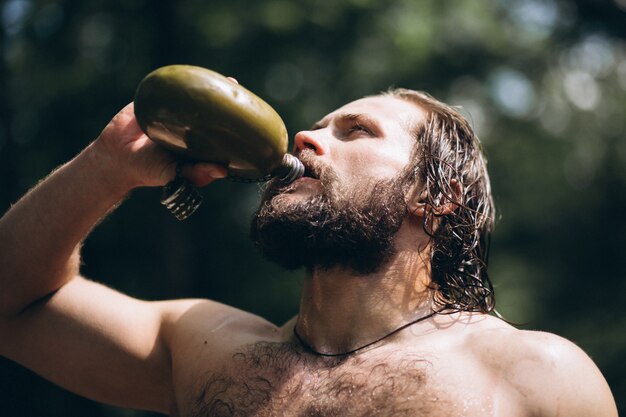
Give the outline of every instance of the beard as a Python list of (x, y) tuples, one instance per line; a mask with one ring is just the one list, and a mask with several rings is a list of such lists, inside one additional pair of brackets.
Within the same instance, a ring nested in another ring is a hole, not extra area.
[(289, 195), (295, 186), (282, 184), (276, 180), (271, 181), (263, 196), (259, 209), (253, 216), (251, 227), (251, 238), (266, 258), (290, 270), (304, 267), (310, 270), (318, 268), (325, 269), (336, 267), (349, 269), (363, 276), (378, 271), (395, 253), (394, 238), (408, 212), (405, 196), (406, 177), (402, 175), (395, 179), (373, 182), (362, 182), (349, 189), (342, 185), (337, 175), (330, 167), (321, 165), (306, 149), (300, 156), (308, 174), (319, 179), (322, 190), (315, 195), (293, 202)]

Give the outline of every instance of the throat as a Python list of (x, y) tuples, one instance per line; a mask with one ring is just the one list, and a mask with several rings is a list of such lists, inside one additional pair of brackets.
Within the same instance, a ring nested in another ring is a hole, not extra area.
[(400, 326), (388, 333), (372, 341), (358, 347), (347, 350), (342, 352), (332, 353), (321, 352), (317, 350), (302, 338), (297, 330), (297, 323), (293, 328), (294, 335), (298, 342), (309, 352), (318, 356), (325, 357), (343, 357), (353, 355), (365, 350), (365, 349), (374, 347), (380, 343), (386, 340), (405, 329), (420, 322), (427, 320), (440, 312), (438, 311), (431, 311), (431, 312), (414, 320)]
[(313, 270), (306, 277), (302, 294), (299, 315), (293, 328), (294, 338), (311, 353), (321, 356), (337, 356), (350, 355), (379, 346), (393, 339), (409, 326), (424, 326), (437, 312), (434, 302), (433, 290), (426, 285), (419, 273), (408, 279), (401, 269), (390, 268), (379, 273), (365, 276), (352, 273), (343, 269), (336, 268), (324, 270)]

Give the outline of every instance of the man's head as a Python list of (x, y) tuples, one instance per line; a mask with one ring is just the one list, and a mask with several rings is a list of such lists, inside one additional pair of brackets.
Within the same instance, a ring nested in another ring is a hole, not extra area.
[(427, 248), (431, 259), (432, 278), (439, 304), (455, 309), (488, 311), (493, 309), (492, 289), (486, 271), (486, 243), (493, 221), (493, 208), (486, 169), (478, 141), (466, 121), (453, 109), (423, 93), (407, 90), (394, 90), (384, 94), (355, 101), (329, 114), (307, 131), (299, 132), (295, 138), (295, 151), (307, 168), (305, 177), (287, 186), (274, 182), (269, 185), (260, 208), (253, 218), (252, 233), (254, 241), (269, 258), (289, 268), (305, 267), (314, 268), (344, 267), (365, 275), (379, 270), (396, 251), (394, 238), (407, 217), (419, 218), (431, 240)]

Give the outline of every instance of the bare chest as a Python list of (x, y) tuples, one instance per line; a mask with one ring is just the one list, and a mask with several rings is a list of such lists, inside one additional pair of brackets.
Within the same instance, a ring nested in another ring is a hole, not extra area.
[[(189, 410), (182, 415), (193, 417), (234, 417), (265, 416), (324, 417), (399, 416), (428, 417), (469, 415), (466, 402), (442, 389), (432, 362), (422, 356), (393, 354), (363, 355), (341, 359), (316, 357), (289, 343), (268, 343), (264, 342), (248, 346), (234, 353), (231, 359), (218, 370), (206, 375), (197, 383)], [(483, 403), (481, 416), (488, 415)]]

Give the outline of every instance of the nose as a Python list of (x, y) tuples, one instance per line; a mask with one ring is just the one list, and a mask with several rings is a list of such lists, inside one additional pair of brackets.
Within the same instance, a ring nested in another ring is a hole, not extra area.
[(301, 131), (296, 134), (294, 139), (295, 143), (295, 151), (301, 151), (305, 149), (311, 149), (319, 156), (323, 155), (327, 153), (328, 149), (326, 142), (317, 131)]

